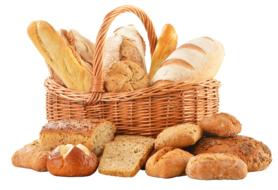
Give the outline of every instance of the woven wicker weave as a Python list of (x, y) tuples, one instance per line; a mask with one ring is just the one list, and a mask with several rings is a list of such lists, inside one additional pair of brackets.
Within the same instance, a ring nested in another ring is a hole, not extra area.
[(126, 12), (131, 12), (138, 16), (144, 25), (147, 32), (149, 41), (151, 54), (153, 53), (157, 40), (154, 28), (152, 23), (146, 14), (142, 10), (132, 6), (122, 6), (115, 9), (106, 15), (97, 37), (95, 56), (93, 62), (93, 83), (92, 92), (88, 94), (77, 92), (66, 88), (57, 83), (51, 78), (45, 80), (45, 85), (47, 89), (47, 120), (56, 120), (74, 118), (74, 119), (91, 118), (104, 118), (114, 122), (118, 129), (118, 133), (123, 134), (133, 134), (149, 136), (155, 136), (166, 127), (183, 122), (187, 122), (198, 123), (204, 116), (211, 115), (217, 112), (219, 100), (218, 94), (219, 82), (214, 80), (209, 80), (199, 84), (172, 83), (168, 83), (137, 90), (131, 92), (115, 93), (107, 93), (103, 90), (102, 67), (102, 55), (104, 43), (106, 38), (106, 34), (112, 21), (120, 14)]

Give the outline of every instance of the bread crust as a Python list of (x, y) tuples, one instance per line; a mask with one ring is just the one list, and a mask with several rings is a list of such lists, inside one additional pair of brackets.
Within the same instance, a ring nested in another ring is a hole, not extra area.
[(241, 159), (246, 163), (248, 167), (248, 171), (258, 171), (263, 170), (268, 167), (272, 160), (271, 152), (269, 148), (265, 144), (254, 139), (249, 137), (243, 136), (237, 136), (233, 137), (226, 138), (216, 137), (212, 137), (202, 138), (193, 148), (193, 154), (212, 153), (226, 153), (231, 154), (237, 156)]
[(203, 131), (209, 134), (210, 135), (223, 137), (227, 137), (234, 136), (241, 132), (241, 123), (233, 116), (229, 114), (225, 113), (217, 113), (212, 116), (203, 118), (199, 124)]
[(39, 172), (47, 171), (46, 162), (47, 162), (47, 158), (50, 152), (42, 149), (38, 141), (37, 140), (33, 142), (24, 146), (24, 147), (18, 150), (13, 154), (12, 158), (12, 162), (14, 166), (19, 167), (27, 168), (32, 169), (36, 171), (41, 171)]
[(47, 168), (49, 172), (53, 175), (58, 176), (64, 176), (68, 177), (81, 176), (86, 176), (90, 175), (96, 171), (98, 164), (98, 160), (95, 154), (93, 153), (92, 152), (89, 156), (80, 149), (75, 146), (74, 146), (70, 152), (68, 153), (66, 157), (64, 157), (58, 152), (54, 150), (52, 151), (47, 160)]
[(242, 160), (235, 156), (227, 154), (219, 153), (206, 153), (204, 154), (200, 154), (189, 159), (186, 169), (186, 173), (190, 178), (203, 180), (222, 179), (241, 179), (245, 178), (248, 172), (247, 169), (247, 165)]
[(160, 149), (149, 158), (146, 164), (146, 171), (147, 175), (155, 177), (165, 178), (169, 178), (179, 176), (184, 174), (185, 173), (185, 169), (188, 161), (193, 155), (181, 149), (170, 147), (165, 147), (161, 149)]
[[(104, 146), (102, 146), (101, 150), (96, 150), (96, 144), (100, 142), (99, 139), (96, 139), (96, 134), (101, 135), (97, 130), (105, 126), (110, 126), (109, 133), (105, 138), (109, 141), (113, 140), (116, 129), (115, 125), (112, 122), (101, 119), (84, 119), (80, 120), (70, 119), (68, 120), (50, 121), (43, 127), (40, 133), (40, 138), (39, 140), (43, 148), (49, 150), (53, 149), (62, 144), (83, 144), (87, 147), (92, 151), (98, 155), (103, 151)], [(104, 134), (103, 132), (102, 130), (102, 134)]]
[(149, 83), (148, 77), (145, 71), (136, 63), (129, 60), (127, 60), (123, 61), (115, 62), (111, 67), (107, 73), (104, 83), (104, 84), (106, 91), (111, 92), (124, 92), (131, 91), (146, 87), (150, 84)]
[(200, 139), (202, 135), (202, 131), (200, 127), (199, 126), (194, 124), (187, 123), (185, 124), (181, 124), (166, 128), (158, 135), (155, 141), (155, 149), (160, 149), (167, 146), (171, 147), (182, 148), (193, 145), (194, 144)]

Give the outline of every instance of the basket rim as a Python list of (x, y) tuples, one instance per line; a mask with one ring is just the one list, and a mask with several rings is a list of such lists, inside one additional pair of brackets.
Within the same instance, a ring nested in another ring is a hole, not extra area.
[[(220, 86), (220, 81), (215, 79), (211, 79), (198, 83), (193, 83), (191, 84), (183, 82), (177, 82), (173, 81), (168, 83), (164, 83), (160, 85), (154, 85), (128, 92), (110, 93), (112, 92), (103, 92), (100, 101), (104, 102), (117, 101), (124, 101), (133, 100), (155, 96), (162, 96), (171, 93), (179, 91), (186, 91), (186, 90), (202, 88), (206, 87), (215, 88)], [(86, 103), (88, 99), (91, 95), (91, 93), (85, 93), (69, 89), (56, 82), (53, 78), (47, 78), (44, 84), (47, 90), (47, 92), (66, 99), (71, 101), (80, 102)]]

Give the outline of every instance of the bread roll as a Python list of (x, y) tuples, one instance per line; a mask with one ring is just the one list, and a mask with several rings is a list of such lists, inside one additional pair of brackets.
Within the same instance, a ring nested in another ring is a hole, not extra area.
[(124, 61), (115, 62), (112, 66), (107, 73), (107, 74), (105, 78), (104, 84), (106, 91), (111, 92), (124, 92), (131, 91), (146, 87), (150, 84), (149, 83), (148, 77), (144, 70), (136, 63), (128, 60)]
[(185, 169), (188, 161), (193, 155), (181, 149), (170, 147), (165, 147), (161, 149), (160, 149), (149, 158), (146, 164), (146, 173), (150, 176), (165, 178), (169, 178), (179, 176), (185, 174)]
[(202, 37), (190, 41), (177, 49), (165, 60), (155, 74), (152, 80), (152, 83), (162, 80), (177, 81), (179, 82), (196, 83), (211, 79), (216, 75), (224, 57), (224, 49), (221, 43), (217, 41), (207, 37)]
[(47, 164), (47, 158), (50, 152), (46, 150), (43, 150), (38, 141), (37, 140), (33, 142), (24, 146), (24, 147), (18, 150), (13, 154), (12, 158), (12, 162), (14, 166), (19, 167), (27, 168), (32, 169), (36, 171), (47, 171), (47, 167), (46, 162)]
[(113, 140), (116, 130), (115, 126), (111, 122), (103, 120), (92, 120), (88, 119), (78, 120), (71, 119), (69, 120), (51, 121), (45, 125), (42, 129), (40, 133), (40, 142), (43, 148), (47, 150), (54, 149), (59, 145), (68, 144), (82, 144), (89, 148), (93, 152), (98, 156), (102, 153), (105, 143), (109, 142), (109, 141)]
[(248, 167), (248, 171), (258, 171), (263, 170), (268, 167), (272, 160), (271, 150), (264, 144), (252, 138), (243, 136), (236, 136), (234, 137), (230, 137), (226, 138), (216, 137), (202, 138), (193, 148), (193, 154), (212, 153), (224, 153), (231, 154), (237, 156), (241, 159), (246, 163)]
[(83, 61), (77, 52), (73, 51), (73, 50), (65, 39), (48, 23), (44, 21), (37, 21), (30, 24), (28, 28), (28, 33), (30, 38), (36, 47), (42, 55), (48, 65), (69, 89), (85, 92), (89, 92), (91, 89), (92, 81), (92, 77), (91, 70), (87, 66), (88, 64)]
[(212, 116), (203, 118), (200, 122), (200, 124), (199, 124), (203, 131), (210, 135), (224, 137), (228, 137), (237, 135), (241, 130), (241, 125), (239, 121), (233, 116), (229, 114), (225, 113), (217, 113)]
[(155, 149), (160, 149), (164, 147), (171, 147), (182, 148), (193, 145), (194, 144), (200, 139), (202, 135), (202, 131), (200, 127), (198, 125), (187, 123), (183, 124), (181, 124), (166, 128), (159, 134), (158, 135), (155, 141)]
[(47, 160), (47, 168), (50, 173), (56, 176), (65, 176), (69, 177), (78, 176), (86, 176), (90, 175), (96, 171), (98, 164), (98, 160), (95, 154), (90, 152), (88, 148), (81, 144), (76, 145), (68, 144), (66, 145), (60, 145), (52, 151)]
[(124, 60), (127, 60), (132, 61), (136, 63), (141, 66), (141, 67), (146, 73), (145, 58), (145, 43), (143, 39), (139, 33), (133, 25), (129, 25), (127, 26), (121, 27), (114, 31), (113, 35), (107, 39), (104, 46), (103, 63), (104, 74), (106, 74), (111, 66), (116, 62)]
[(222, 179), (241, 179), (245, 178), (248, 172), (247, 169), (247, 165), (242, 160), (235, 156), (227, 154), (223, 154), (219, 153), (212, 154), (206, 153), (208, 154), (201, 154), (190, 158), (187, 165), (186, 169), (186, 173), (190, 178), (197, 179), (205, 180)]

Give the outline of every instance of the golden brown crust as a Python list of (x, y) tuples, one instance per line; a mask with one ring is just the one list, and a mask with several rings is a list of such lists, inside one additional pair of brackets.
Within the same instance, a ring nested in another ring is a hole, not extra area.
[(186, 173), (190, 178), (197, 179), (205, 180), (220, 179), (242, 179), (246, 176), (248, 172), (247, 169), (247, 165), (242, 160), (235, 156), (227, 154), (219, 153), (209, 153), (205, 154), (200, 154), (189, 159), (186, 169)]
[(92, 74), (90, 69), (83, 66), (87, 64), (80, 58), (79, 54), (72, 49), (64, 38), (48, 23), (44, 21), (37, 21), (30, 24), (28, 28), (28, 33), (30, 38), (36, 47), (42, 55), (48, 65), (63, 82), (65, 86), (71, 89), (80, 91), (84, 92), (88, 92), (91, 90), (92, 80)]
[(106, 76), (104, 84), (105, 85), (105, 89), (109, 92), (121, 92), (132, 91), (138, 89), (143, 88), (148, 86), (149, 82), (146, 72), (136, 63), (128, 60), (124, 61), (120, 61), (113, 64), (109, 70)]
[(19, 167), (27, 168), (32, 169), (38, 171), (47, 171), (46, 163), (47, 159), (48, 156), (50, 152), (42, 149), (39, 144), (38, 141), (33, 141), (35, 142), (26, 145), (22, 148), (18, 150), (13, 154), (12, 158), (12, 162), (14, 166)]
[(203, 131), (211, 135), (223, 137), (228, 137), (237, 135), (241, 130), (241, 123), (233, 116), (229, 114), (225, 113), (217, 113), (212, 116), (203, 118), (199, 124)]
[(104, 143), (111, 141), (114, 137), (115, 131), (116, 133), (116, 128), (112, 122), (100, 119), (84, 119), (80, 120), (72, 119), (67, 120), (51, 121), (45, 125), (42, 129), (40, 133), (40, 142), (43, 148), (48, 149), (53, 149), (59, 145), (64, 144), (83, 144), (96, 154), (100, 155), (104, 147)]
[(193, 145), (194, 144), (200, 139), (202, 135), (202, 131), (200, 127), (198, 125), (187, 123), (183, 124), (181, 124), (166, 128), (158, 135), (155, 141), (155, 149), (160, 149), (167, 146), (171, 147), (182, 148)]
[(202, 138), (193, 148), (193, 154), (210, 153), (228, 153), (237, 156), (241, 159), (246, 163), (248, 167), (248, 171), (258, 171), (263, 170), (268, 167), (272, 160), (271, 152), (269, 148), (264, 144), (252, 138), (243, 136), (237, 136), (233, 137), (226, 138), (216, 137)]
[(184, 174), (185, 173), (185, 169), (188, 161), (193, 155), (183, 150), (177, 148), (169, 147), (165, 147), (161, 149), (160, 149), (149, 158), (146, 164), (146, 173), (150, 176), (165, 178), (169, 178), (179, 176)]
[(86, 176), (90, 175), (96, 171), (98, 164), (98, 160), (95, 154), (93, 152), (89, 155), (85, 154), (82, 150), (74, 146), (72, 150), (68, 153), (66, 157), (64, 157), (60, 154), (61, 153), (56, 151), (52, 151), (47, 160), (47, 168), (50, 173), (57, 176), (65, 176), (69, 177), (78, 176)]

